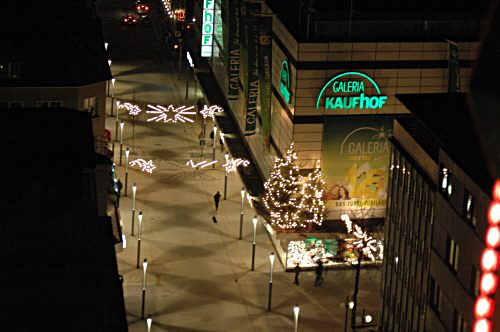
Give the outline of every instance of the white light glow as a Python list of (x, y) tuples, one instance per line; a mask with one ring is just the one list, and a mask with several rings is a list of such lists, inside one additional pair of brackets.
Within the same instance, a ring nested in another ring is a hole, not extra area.
[[(195, 121), (185, 116), (188, 115), (193, 115), (197, 112), (191, 111), (195, 106), (185, 106), (185, 105), (177, 107), (177, 108), (172, 105), (166, 107), (159, 105), (154, 106), (149, 104), (148, 103), (147, 107), (153, 110), (146, 111), (146, 113), (151, 114), (155, 114), (157, 115), (147, 120), (148, 121), (155, 121), (157, 122), (162, 121), (165, 123), (170, 123), (168, 122), (176, 123), (179, 121), (184, 123), (187, 121), (191, 123)], [(169, 117), (169, 113), (174, 115)]]
[(193, 162), (193, 160), (189, 160), (186, 164), (186, 166), (190, 166), (193, 168), (204, 168), (211, 165), (216, 163), (217, 161), (218, 160), (210, 161), (205, 160), (197, 163)]
[(125, 109), (128, 111), (128, 114), (135, 116), (139, 114), (142, 110), (139, 105), (136, 105), (128, 102), (122, 103), (119, 101), (117, 101), (117, 108), (120, 109), (124, 108)]
[(153, 170), (156, 169), (156, 165), (154, 164), (152, 160), (147, 161), (143, 159), (137, 159), (132, 161), (129, 163), (131, 167), (132, 166), (139, 165), (137, 166), (141, 167), (141, 171), (145, 171), (149, 173), (152, 173)]
[(200, 112), (204, 118), (211, 117), (213, 118), (215, 114), (224, 112), (224, 109), (221, 107), (217, 105), (207, 106), (209, 105), (204, 105), (203, 109)]
[(237, 159), (227, 157), (226, 159), (226, 163), (222, 165), (225, 169), (226, 172), (236, 172), (237, 168), (237, 167), (241, 166), (246, 167), (250, 164), (250, 161), (243, 159), (239, 158), (235, 158)]

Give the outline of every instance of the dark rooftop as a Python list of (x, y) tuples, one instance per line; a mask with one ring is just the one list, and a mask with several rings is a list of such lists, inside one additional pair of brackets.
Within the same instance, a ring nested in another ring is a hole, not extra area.
[(284, 24), (297, 40), (304, 42), (340, 42), (427, 41), (442, 41), (449, 39), (456, 41), (476, 41), (482, 28), (488, 7), (489, 0), (468, 1), (464, 0), (448, 0), (438, 1), (428, 0), (414, 1), (384, 0), (380, 1), (362, 0), (351, 1), (347, 0), (294, 0), (290, 1), (270, 0), (266, 3)]
[(108, 80), (111, 76), (104, 47), (101, 22), (95, 15), (93, 8), (86, 5), (87, 1), (82, 0), (62, 1), (53, 0), (45, 1), (31, 1), (21, 0), (2, 3), (2, 12), (5, 14), (0, 21), (0, 41), (2, 48), (0, 55), (0, 86), (80, 86)]
[(461, 93), (449, 94), (402, 94), (396, 96), (415, 116), (397, 119), (434, 160), (438, 160), (439, 147), (443, 149), (486, 193), (490, 193), (493, 182), (492, 178), (488, 175), (486, 161), (481, 149), (474, 125), (466, 94)]

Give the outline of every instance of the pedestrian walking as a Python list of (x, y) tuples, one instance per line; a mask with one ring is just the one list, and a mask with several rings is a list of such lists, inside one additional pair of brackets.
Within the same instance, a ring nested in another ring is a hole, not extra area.
[(222, 136), (220, 139), (220, 148), (222, 154), (224, 151), (224, 143), (222, 139)]
[(221, 195), (218, 190), (214, 196), (214, 201), (216, 209), (217, 212), (219, 205), (219, 203)]
[(323, 283), (323, 264), (321, 260), (318, 260), (317, 262), (316, 271), (315, 269), (316, 277), (314, 282), (314, 286), (321, 287)]
[(121, 195), (121, 191), (123, 186), (120, 180), (118, 179), (116, 183), (117, 193), (117, 207), (119, 207), (119, 204)]
[(214, 135), (215, 137), (214, 132), (214, 130), (211, 130), (210, 133), (210, 137), (212, 144), (212, 146), (215, 146), (215, 142)]
[(296, 265), (294, 269), (295, 273), (294, 284), (299, 285), (299, 275), (302, 270), (300, 266), (300, 263), (296, 263)]

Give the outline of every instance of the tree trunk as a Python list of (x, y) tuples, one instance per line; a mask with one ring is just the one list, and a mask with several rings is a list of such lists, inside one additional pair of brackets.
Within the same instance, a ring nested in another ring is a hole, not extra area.
[(354, 305), (352, 309), (351, 316), (351, 328), (355, 327), (356, 325), (356, 312), (358, 299), (359, 285), (360, 276), (361, 264), (361, 254), (359, 258), (358, 256), (358, 261), (356, 265), (354, 265), (354, 266), (356, 270), (355, 283), (353, 295), (353, 301)]

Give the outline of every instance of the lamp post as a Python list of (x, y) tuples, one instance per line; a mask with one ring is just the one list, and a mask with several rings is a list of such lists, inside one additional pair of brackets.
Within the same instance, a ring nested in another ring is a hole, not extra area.
[[(224, 189), (224, 195), (223, 199), (226, 200), (227, 187), (228, 173), (228, 168), (226, 168), (225, 171)], [(226, 151), (225, 156), (225, 160), (227, 164), (229, 156), (229, 155)]]
[(132, 215), (131, 232), (131, 236), (134, 236), (134, 231), (135, 207), (135, 203), (136, 193), (137, 187), (135, 182), (132, 187), (133, 198), (132, 199)]
[[(213, 143), (213, 161), (215, 162), (215, 149), (216, 149), (215, 147), (217, 135), (217, 128), (215, 124), (215, 117), (214, 119), (214, 123), (213, 130), (214, 134)], [(215, 163), (212, 166), (212, 168), (215, 168)]]
[(349, 296), (346, 297), (345, 308), (345, 313), (344, 328), (344, 332), (347, 332), (347, 328), (348, 314), (348, 310), (353, 308), (354, 307), (354, 303), (353, 301), (349, 301)]
[(127, 196), (128, 190), (128, 172), (129, 156), (130, 152), (128, 146), (125, 151), (126, 160), (125, 169), (125, 187), (124, 196)]
[(297, 332), (298, 330), (298, 323), (299, 313), (300, 309), (298, 304), (296, 304), (293, 309), (294, 315), (294, 332)]
[(141, 319), (144, 319), (145, 304), (146, 286), (146, 277), (147, 267), (148, 263), (146, 257), (143, 262), (143, 276), (142, 295), (141, 316)]
[(269, 288), (268, 307), (268, 312), (272, 311), (271, 310), (272, 289), (272, 283), (273, 269), (274, 261), (275, 255), (274, 257), (274, 252), (271, 252), (270, 256), (269, 254), (270, 267), (270, 271)]
[(241, 203), (240, 218), (240, 222), (239, 237), (240, 241), (242, 238), (242, 230), (244, 215), (244, 200), (245, 194), (246, 192), (244, 187), (242, 187), (241, 192)]
[(114, 76), (111, 80), (112, 84), (111, 99), (111, 110), (110, 115), (113, 116), (114, 106), (114, 86), (116, 79)]
[(253, 235), (252, 254), (252, 258), (251, 271), (254, 271), (255, 251), (256, 243), (256, 230), (257, 222), (258, 220), (256, 215), (255, 215), (252, 220), (253, 226)]
[(106, 52), (109, 44), (108, 42), (107, 42), (104, 43), (105, 49)]
[(151, 330), (152, 320), (151, 315), (148, 315), (148, 317), (146, 321), (147, 323), (147, 331), (150, 332)]
[(120, 127), (120, 153), (119, 162), (119, 166), (122, 166), (122, 157), (123, 137), (124, 122), (122, 121), (121, 120)]
[(137, 256), (136, 267), (138, 270), (139, 266), (140, 255), (141, 239), (141, 235), (142, 217), (143, 219), (142, 211), (140, 211), (138, 216), (138, 220), (139, 224), (138, 225), (138, 239)]
[(116, 116), (115, 123), (115, 138), (114, 142), (117, 142), (118, 136), (118, 130), (119, 118), (119, 114), (118, 101), (117, 104)]

